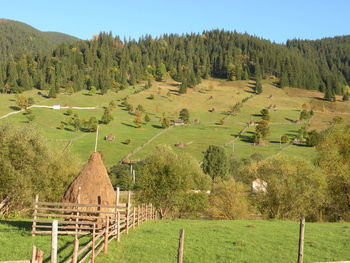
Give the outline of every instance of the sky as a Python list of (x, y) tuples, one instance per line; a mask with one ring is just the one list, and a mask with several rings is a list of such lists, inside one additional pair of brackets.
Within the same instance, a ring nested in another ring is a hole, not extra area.
[(0, 17), (24, 22), (42, 31), (55, 31), (69, 34), (84, 39), (91, 39), (92, 35), (104, 31), (112, 31), (113, 35), (124, 37), (138, 38), (143, 35), (148, 34), (158, 36), (164, 33), (188, 33), (214, 29), (235, 30), (242, 33), (247, 33), (279, 43), (283, 43), (288, 39), (296, 38), (305, 39), (315, 39), (350, 34), (350, 0), (259, 0), (238, 1), (234, 0), (180, 0), (172, 1), (150, 0), (126, 0), (122, 1), (116, 0), (58, 0), (54, 1), (46, 0), (0, 0)]

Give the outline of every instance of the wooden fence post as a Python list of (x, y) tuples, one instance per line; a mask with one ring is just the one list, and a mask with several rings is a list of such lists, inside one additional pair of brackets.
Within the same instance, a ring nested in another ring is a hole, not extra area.
[(136, 220), (136, 210), (134, 205), (133, 210), (133, 219), (132, 228), (134, 229), (135, 228)]
[(96, 228), (96, 224), (93, 224), (93, 228), (92, 239), (92, 250), (91, 263), (94, 263), (95, 255), (95, 236)]
[(35, 236), (36, 229), (36, 225), (37, 215), (36, 217), (37, 212), (38, 204), (37, 204), (39, 200), (39, 196), (38, 193), (35, 197), (34, 212), (33, 220), (32, 229), (32, 236)]
[(153, 220), (154, 219), (153, 214), (153, 206), (151, 202), (150, 207), (150, 211), (151, 209), (150, 214), (150, 219)]
[(118, 228), (117, 220), (119, 208), (119, 203), (120, 193), (120, 189), (118, 186), (116, 189), (116, 196), (115, 211), (115, 230), (117, 233), (117, 226)]
[(108, 251), (108, 244), (109, 228), (109, 218), (110, 217), (106, 216), (106, 222), (104, 240), (104, 253), (107, 253)]
[(178, 257), (177, 262), (179, 263), (183, 263), (183, 259), (184, 243), (184, 229), (181, 229), (180, 232), (179, 242), (178, 251)]
[(52, 223), (52, 238), (51, 255), (51, 263), (57, 263), (57, 257), (58, 233), (58, 221), (56, 220), (55, 219)]
[(42, 250), (38, 249), (37, 248), (36, 261), (34, 262), (38, 263), (42, 263), (43, 261), (43, 256), (44, 254)]
[(140, 222), (140, 206), (138, 206), (137, 209), (137, 226), (139, 226)]
[(36, 246), (32, 246), (32, 256), (31, 263), (36, 263), (36, 256), (37, 250)]
[(304, 241), (304, 237), (305, 223), (305, 219), (303, 216), (300, 221), (299, 237), (299, 241), (298, 258), (298, 263), (303, 263)]
[(128, 200), (126, 206), (126, 234), (128, 234), (129, 230), (129, 214), (131, 202), (130, 203), (131, 198), (131, 194), (129, 190), (128, 195)]
[(74, 246), (73, 250), (72, 263), (77, 263), (78, 258), (79, 242), (79, 238), (78, 240), (77, 235), (74, 240)]
[[(76, 220), (77, 224), (75, 225), (76, 229), (75, 230), (77, 236), (79, 231), (78, 229), (79, 215), (80, 215), (79, 212), (79, 206), (75, 207), (77, 208), (76, 216), (77, 216)], [(77, 202), (78, 206), (80, 203), (80, 195), (81, 187), (78, 188)]]
[(118, 210), (117, 215), (117, 240), (119, 243), (120, 239), (120, 213)]

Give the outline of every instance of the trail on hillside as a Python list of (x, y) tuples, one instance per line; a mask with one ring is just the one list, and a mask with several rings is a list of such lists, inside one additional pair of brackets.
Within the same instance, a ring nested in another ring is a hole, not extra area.
[[(73, 107), (67, 106), (63, 106), (59, 108), (61, 109), (55, 109), (56, 110), (65, 109), (69, 109), (86, 110), (91, 110), (98, 109), (100, 108), (95, 106), (91, 107), (81, 107), (71, 106)], [(17, 114), (25, 111), (25, 109), (22, 109), (22, 110), (11, 112), (6, 114), (2, 116), (0, 116), (0, 119), (3, 119), (15, 114)], [(33, 106), (29, 106), (28, 109), (35, 108), (45, 108), (54, 109), (54, 107), (55, 106), (43, 105), (31, 105)]]

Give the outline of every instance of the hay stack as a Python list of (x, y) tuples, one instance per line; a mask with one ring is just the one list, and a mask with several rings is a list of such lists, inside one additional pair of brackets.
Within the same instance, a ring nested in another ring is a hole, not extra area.
[[(115, 205), (116, 195), (110, 180), (108, 176), (107, 171), (101, 158), (100, 153), (94, 152), (90, 157), (89, 161), (83, 168), (79, 175), (75, 179), (64, 194), (63, 202), (73, 203), (77, 203), (77, 198), (80, 191), (80, 203), (85, 204), (94, 204), (111, 205)], [(92, 210), (97, 208), (90, 209), (88, 208), (85, 210)]]

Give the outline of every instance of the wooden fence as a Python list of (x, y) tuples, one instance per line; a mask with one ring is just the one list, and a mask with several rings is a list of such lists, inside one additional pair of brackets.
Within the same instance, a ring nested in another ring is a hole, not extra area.
[(32, 230), (32, 235), (39, 234), (51, 234), (51, 224), (53, 220), (58, 220), (58, 235), (88, 235), (92, 233), (94, 226), (96, 231), (102, 231), (106, 224), (107, 219), (115, 224), (118, 222), (122, 227), (125, 226), (125, 231), (128, 232), (129, 226), (126, 222), (133, 220), (139, 221), (153, 217), (155, 214), (155, 210), (151, 204), (136, 206), (132, 206), (130, 201), (131, 193), (128, 193), (127, 203), (119, 203), (119, 193), (117, 196), (117, 201), (115, 206), (108, 205), (75, 203), (49, 202), (44, 202), (40, 201), (38, 196), (36, 196), (34, 206)]
[[(75, 263), (94, 262), (95, 257), (103, 250), (106, 254), (108, 250), (108, 243), (114, 239), (120, 242), (120, 237), (123, 233), (128, 234), (129, 230), (133, 229), (148, 220), (152, 220), (157, 218), (157, 212), (151, 204), (132, 206), (131, 201), (131, 194), (129, 191), (126, 203), (119, 203), (119, 191), (117, 191), (117, 200), (115, 206), (108, 205), (73, 203), (49, 202), (44, 202), (40, 201), (38, 196), (36, 196), (34, 207), (32, 231), (32, 235), (41, 234), (52, 234), (51, 263), (57, 263), (57, 239), (58, 235), (74, 235), (73, 250), (71, 257), (65, 260), (66, 263)], [(87, 236), (90, 238), (88, 243), (81, 245), (80, 237)]]

